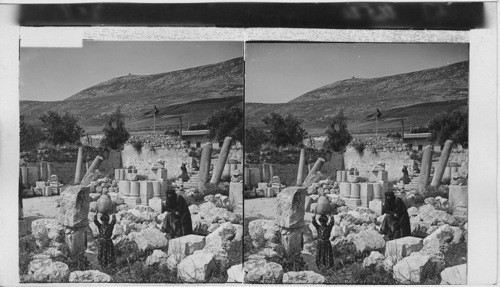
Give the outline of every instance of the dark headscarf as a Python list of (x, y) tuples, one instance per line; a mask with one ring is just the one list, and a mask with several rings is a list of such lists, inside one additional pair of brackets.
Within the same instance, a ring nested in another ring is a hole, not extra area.
[(166, 196), (166, 200), (165, 207), (167, 210), (167, 211), (171, 210), (175, 210), (177, 207), (177, 195), (175, 191), (173, 190), (168, 190)]
[(395, 208), (395, 199), (396, 199), (395, 195), (393, 191), (388, 191), (386, 192), (385, 193), (385, 204), (387, 208), (387, 209), (391, 210)]
[(321, 224), (325, 225), (327, 223), (328, 219), (325, 215), (321, 215), (318, 220)]

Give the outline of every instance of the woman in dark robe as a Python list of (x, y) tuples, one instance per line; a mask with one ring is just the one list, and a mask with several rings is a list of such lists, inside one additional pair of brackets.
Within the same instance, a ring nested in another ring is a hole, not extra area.
[(411, 179), (410, 179), (408, 171), (407, 166), (403, 166), (402, 173), (403, 171), (403, 184), (405, 184), (405, 185), (410, 183), (411, 181)]
[(334, 220), (331, 216), (328, 224), (328, 218), (324, 215), (320, 215), (319, 220), (320, 224), (317, 223), (316, 218), (316, 212), (312, 219), (312, 223), (316, 229), (318, 234), (317, 240), (317, 244), (316, 263), (319, 268), (323, 267), (328, 268), (333, 266), (333, 252), (331, 243), (329, 239), (332, 229), (334, 225)]
[(99, 232), (98, 245), (98, 261), (102, 267), (106, 267), (111, 266), (115, 264), (115, 257), (114, 246), (111, 238), (116, 220), (115, 216), (113, 214), (111, 217), (105, 213), (98, 218), (97, 213), (94, 218), (94, 222), (98, 228)]
[(386, 214), (382, 222), (380, 230), (381, 233), (386, 235), (390, 240), (405, 237), (411, 235), (410, 221), (406, 206), (401, 198), (395, 196), (393, 191), (389, 191), (385, 193), (385, 203), (382, 214)]
[(192, 226), (191, 215), (187, 204), (184, 198), (180, 195), (176, 194), (174, 190), (168, 190), (165, 204), (162, 205), (162, 213), (166, 211), (167, 213), (163, 222), (162, 228), (164, 232), (170, 235), (170, 238), (174, 238), (183, 236), (188, 235), (193, 233)]

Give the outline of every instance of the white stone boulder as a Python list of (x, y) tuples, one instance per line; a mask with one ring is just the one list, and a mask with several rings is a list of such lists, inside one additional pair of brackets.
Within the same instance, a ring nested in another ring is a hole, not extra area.
[(284, 272), (282, 284), (323, 284), (326, 282), (326, 278), (322, 275), (312, 271), (305, 271), (293, 272), (294, 271), (285, 273)]
[(411, 206), (413, 207), (408, 208), (407, 210), (408, 214), (410, 217), (418, 215), (419, 211), (417, 207)]
[(76, 185), (74, 186), (69, 186), (60, 196), (60, 202), (59, 213), (58, 218), (61, 225), (75, 228), (82, 227), (88, 225), (88, 216), (91, 199), (89, 195), (91, 190), (86, 186)]
[(222, 224), (213, 232), (209, 234), (206, 238), (206, 248), (215, 252), (219, 250), (227, 250), (231, 248), (231, 244), (241, 244), (242, 237), (243, 233), (243, 227), (237, 224), (233, 224), (228, 222)]
[(151, 255), (146, 258), (145, 265), (147, 266), (151, 266), (157, 263), (160, 265), (158, 266), (166, 265), (167, 263), (168, 256), (165, 252), (161, 251), (163, 250), (155, 249)]
[(199, 212), (199, 208), (198, 205), (193, 204), (188, 207), (191, 215), (197, 214)]
[(389, 241), (386, 242), (385, 257), (391, 257), (393, 260), (398, 261), (408, 256), (414, 252), (418, 252), (422, 249), (423, 245), (423, 241), (421, 238), (413, 237), (405, 237)]
[(423, 250), (428, 254), (432, 254), (440, 251), (446, 249), (448, 243), (452, 241), (454, 236), (454, 232), (449, 225), (446, 224), (441, 226), (435, 231), (430, 235), (426, 237), (423, 241)]
[(51, 259), (36, 259), (31, 261), (28, 268), (28, 275), (32, 275), (33, 280), (37, 282), (45, 282), (50, 283), (65, 282), (69, 275), (69, 267), (64, 263), (56, 261), (52, 261)]
[(229, 268), (227, 271), (228, 276), (227, 283), (243, 283), (244, 278), (243, 265), (244, 264), (237, 264), (239, 265), (235, 265)]
[(132, 232), (127, 235), (127, 239), (134, 241), (138, 246), (141, 251), (158, 249), (168, 246), (168, 239), (166, 238), (164, 233), (157, 229), (152, 227), (148, 227), (139, 232)]
[(107, 283), (111, 282), (112, 279), (110, 275), (104, 273), (97, 270), (88, 270), (84, 271), (75, 271), (70, 273), (69, 278), (69, 282), (72, 283)]
[(33, 221), (31, 225), (32, 233), (35, 238), (37, 246), (41, 247), (45, 247), (51, 245), (51, 242), (60, 242), (63, 237), (62, 233), (64, 228), (59, 224), (57, 220), (53, 219), (39, 219)]
[(422, 221), (426, 221), (431, 223), (433, 225), (437, 224), (440, 222), (447, 224), (453, 225), (457, 224), (457, 220), (454, 216), (449, 214), (445, 211), (441, 210), (436, 210), (434, 206), (433, 206), (429, 204), (419, 207), (419, 214), (418, 214)]
[[(250, 283), (273, 284), (280, 284), (282, 283), (284, 271), (281, 265), (277, 263), (273, 262), (265, 262), (265, 260), (263, 264), (254, 264), (255, 268), (251, 269), (246, 269), (250, 267), (247, 264), (245, 267), (245, 271), (248, 270), (248, 271), (245, 275), (245, 283)], [(255, 263), (261, 263), (260, 261)]]
[(184, 236), (173, 239), (171, 239), (168, 245), (168, 255), (177, 254), (182, 254), (187, 256), (193, 254), (197, 250), (202, 250), (205, 246), (206, 242), (205, 241), (205, 237), (197, 235), (192, 234)]
[(410, 256), (404, 258), (396, 264), (393, 268), (393, 278), (400, 283), (405, 284), (421, 284), (426, 278), (429, 273), (431, 273), (433, 264), (431, 262), (429, 256), (419, 254)]
[(362, 231), (354, 235), (351, 242), (355, 245), (358, 252), (372, 251), (379, 250), (383, 249), (386, 244), (383, 235), (372, 229), (367, 229), (369, 230)]
[(279, 228), (275, 225), (273, 220), (259, 219), (250, 222), (248, 226), (248, 231), (251, 238), (252, 239), (252, 243), (255, 247), (259, 248), (267, 245), (267, 246), (271, 243), (279, 243), (280, 234), (279, 233)]
[(199, 282), (207, 282), (210, 277), (215, 270), (216, 266), (213, 254), (206, 252), (198, 252), (198, 253), (188, 256), (178, 264), (177, 269), (177, 277), (184, 282), (194, 283)]
[(277, 197), (276, 216), (275, 220), (277, 225), (282, 227), (291, 228), (295, 228), (304, 226), (305, 204), (306, 188), (300, 187), (287, 187), (280, 192)]
[(461, 264), (463, 265), (452, 266), (454, 267), (449, 267), (445, 269), (440, 273), (441, 277), (441, 285), (466, 285), (467, 283), (467, 268), (466, 264)]
[(364, 259), (363, 262), (363, 267), (367, 268), (373, 266), (383, 266), (384, 261), (385, 257), (381, 253), (376, 251), (372, 251), (369, 256)]

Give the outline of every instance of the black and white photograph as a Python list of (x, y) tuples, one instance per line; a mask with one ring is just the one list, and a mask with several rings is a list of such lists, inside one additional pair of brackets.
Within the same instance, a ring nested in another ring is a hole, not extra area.
[(21, 283), (212, 283), (241, 282), (242, 244), (242, 161), (244, 81), (243, 42), (200, 42), (84, 41), (82, 48), (20, 48), (19, 274)]
[(445, 44), (385, 43), (246, 43), (245, 120), (244, 218), (245, 222), (244, 252), (245, 283), (290, 284), (447, 284), (458, 285), (467, 283), (468, 185), (468, 162), (469, 45), (465, 43)]

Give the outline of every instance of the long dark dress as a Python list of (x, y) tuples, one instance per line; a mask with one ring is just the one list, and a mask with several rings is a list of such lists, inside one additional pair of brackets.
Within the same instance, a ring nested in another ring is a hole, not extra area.
[(403, 174), (403, 184), (409, 184), (411, 181), (411, 179), (410, 179), (408, 171), (406, 167), (405, 166), (402, 170)]
[(162, 213), (166, 211), (167, 213), (163, 222), (162, 228), (166, 233), (170, 234), (170, 237), (173, 238), (179, 237), (191, 234), (193, 233), (191, 215), (187, 204), (184, 198), (180, 195), (173, 193), (168, 193), (166, 203), (162, 207)]
[(115, 263), (115, 257), (114, 246), (111, 238), (113, 230), (116, 220), (113, 215), (112, 220), (110, 223), (105, 222), (104, 221), (102, 225), (97, 219), (97, 214), (94, 218), (94, 222), (98, 228), (99, 232), (98, 245), (98, 261), (102, 267), (106, 267)]
[(318, 234), (317, 240), (317, 244), (316, 263), (319, 268), (324, 267), (329, 267), (333, 266), (333, 252), (331, 243), (329, 239), (332, 229), (334, 225), (334, 220), (332, 219), (330, 223), (325, 225), (321, 224), (321, 225), (317, 222), (314, 216), (312, 223), (317, 230)]
[(396, 197), (393, 204), (385, 204), (383, 214), (386, 214), (382, 222), (381, 229), (380, 229), (384, 234), (388, 235), (389, 239), (395, 239), (404, 237), (411, 236), (411, 232), (410, 221), (406, 206), (401, 198)]

